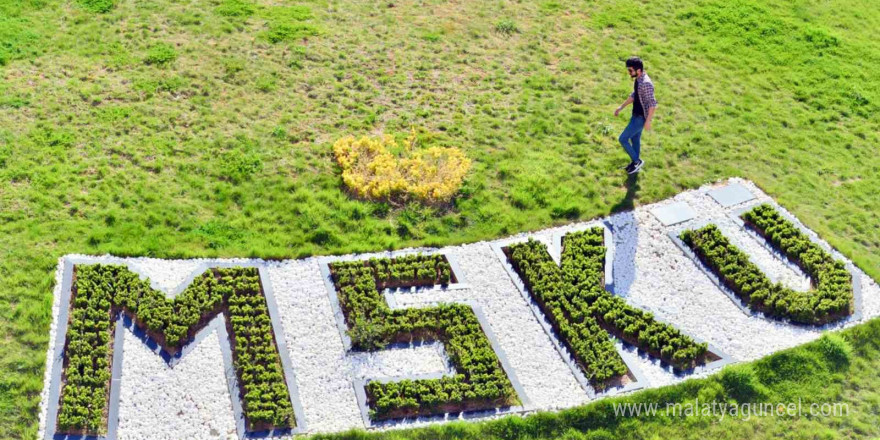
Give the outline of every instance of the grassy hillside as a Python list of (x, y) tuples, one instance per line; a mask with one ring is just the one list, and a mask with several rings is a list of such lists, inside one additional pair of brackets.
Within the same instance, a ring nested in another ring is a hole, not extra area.
[[(880, 280), (880, 115), (880, 38), (880, 13), (873, 0), (632, 2), (556, 0), (527, 2), (405, 1), (139, 0), (0, 0), (0, 335), (0, 439), (35, 434), (51, 309), (52, 280), (57, 257), (71, 252), (168, 257), (199, 256), (287, 257), (472, 241), (601, 215), (667, 197), (712, 180), (738, 175), (754, 181), (874, 277)], [(423, 142), (461, 147), (475, 163), (460, 199), (446, 209), (353, 201), (341, 189), (329, 146), (342, 135), (405, 133), (413, 127), (424, 130)], [(615, 139), (627, 120), (611, 114), (632, 88), (621, 61), (632, 54), (641, 54), (657, 87), (658, 109), (654, 130), (643, 137), (646, 168), (637, 181), (627, 181), (619, 168), (628, 161)]]

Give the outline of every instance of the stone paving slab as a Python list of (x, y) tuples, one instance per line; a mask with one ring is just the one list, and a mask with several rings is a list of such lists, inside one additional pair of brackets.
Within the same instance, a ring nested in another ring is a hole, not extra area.
[(676, 202), (671, 204), (652, 209), (651, 212), (664, 226), (669, 226), (681, 223), (695, 218), (696, 212), (685, 202)]
[(708, 194), (711, 197), (722, 206), (726, 208), (753, 200), (757, 197), (746, 187), (739, 183), (731, 183), (731, 184), (709, 191)]

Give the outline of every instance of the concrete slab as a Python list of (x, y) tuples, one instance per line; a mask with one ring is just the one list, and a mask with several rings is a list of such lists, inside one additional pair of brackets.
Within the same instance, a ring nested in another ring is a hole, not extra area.
[(733, 183), (707, 192), (708, 195), (725, 208), (743, 203), (755, 199), (755, 195), (750, 192), (746, 187), (739, 183)]
[(696, 217), (696, 214), (692, 207), (685, 202), (676, 202), (669, 205), (656, 208), (651, 210), (651, 213), (665, 226), (670, 226), (690, 220)]

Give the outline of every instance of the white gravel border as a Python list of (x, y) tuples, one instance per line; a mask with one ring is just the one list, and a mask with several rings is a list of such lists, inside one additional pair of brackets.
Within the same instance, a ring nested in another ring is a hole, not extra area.
[[(757, 199), (725, 209), (705, 193), (729, 182), (713, 184), (679, 194), (674, 198), (602, 219), (613, 227), (615, 251), (613, 266), (615, 293), (685, 332), (710, 343), (738, 361), (747, 361), (818, 338), (822, 331), (745, 315), (666, 234), (689, 224), (712, 221), (771, 277), (799, 290), (809, 287), (807, 278), (772, 255), (728, 215), (732, 210), (764, 201), (782, 209), (750, 181), (730, 179), (745, 185)], [(242, 263), (263, 265), (273, 287), (287, 349), (293, 366), (308, 432), (335, 432), (364, 427), (352, 383), (358, 379), (414, 374), (448, 374), (450, 370), (440, 343), (366, 354), (345, 353), (316, 257), (296, 260), (220, 259), (171, 260), (103, 256), (90, 258), (107, 263), (122, 263), (149, 277), (153, 286), (169, 294), (202, 263)], [(590, 400), (523, 299), (487, 241), (440, 249), (456, 258), (467, 285), (460, 289), (386, 293), (396, 307), (423, 306), (439, 302), (469, 302), (479, 305), (534, 409), (551, 410), (580, 405)], [(125, 352), (118, 432), (119, 439), (210, 438), (237, 438), (230, 399), (223, 376), (218, 337), (210, 335), (171, 369), (130, 334), (126, 334)], [(674, 202), (686, 202), (698, 215), (687, 223), (665, 227), (649, 211)], [(681, 377), (642, 355), (634, 358), (653, 388), (711, 372)], [(880, 315), (880, 286), (857, 268), (862, 280), (862, 321)], [(64, 257), (60, 259), (57, 271), (47, 360), (51, 366), (57, 334)], [(552, 235), (582, 228), (593, 220), (509, 237), (498, 241), (531, 236), (552, 245)], [(40, 438), (45, 438), (50, 370), (45, 369), (40, 418)], [(399, 251), (405, 253), (438, 250), (421, 248)], [(854, 325), (853, 319), (838, 327)]]

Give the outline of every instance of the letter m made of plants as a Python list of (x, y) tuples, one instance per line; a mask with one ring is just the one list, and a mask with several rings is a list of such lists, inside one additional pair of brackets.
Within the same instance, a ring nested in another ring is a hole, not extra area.
[(77, 435), (101, 435), (107, 432), (110, 387), (115, 321), (126, 315), (152, 340), (173, 356), (218, 314), (223, 313), (230, 338), (232, 355), (247, 432), (293, 428), (296, 422), (258, 270), (254, 268), (213, 268), (195, 278), (189, 286), (172, 300), (123, 265), (75, 265), (72, 285), (71, 300), (57, 421), (56, 432)]

